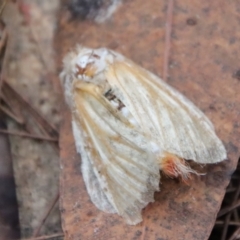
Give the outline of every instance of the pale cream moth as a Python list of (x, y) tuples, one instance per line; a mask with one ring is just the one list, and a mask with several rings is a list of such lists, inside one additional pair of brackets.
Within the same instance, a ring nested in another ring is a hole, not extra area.
[(186, 181), (191, 173), (197, 173), (187, 164), (186, 160), (191, 160), (202, 164), (219, 162), (226, 159), (226, 151), (221, 141), (216, 135), (212, 123), (196, 106), (185, 97), (154, 74), (142, 68), (120, 54), (111, 50), (103, 48), (97, 49), (91, 49), (78, 45), (75, 50), (67, 54), (64, 60), (64, 67), (60, 76), (64, 90), (66, 100), (72, 111), (72, 125), (77, 151), (81, 154), (82, 164), (82, 175), (92, 202), (101, 210), (110, 213), (117, 213), (123, 217), (128, 224), (136, 224), (142, 221), (141, 211), (148, 203), (154, 201), (154, 192), (159, 191), (160, 171), (171, 177), (179, 177)]

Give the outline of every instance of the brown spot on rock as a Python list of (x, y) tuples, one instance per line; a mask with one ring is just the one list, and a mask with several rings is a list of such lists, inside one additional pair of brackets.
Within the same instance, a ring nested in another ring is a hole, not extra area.
[(197, 20), (194, 18), (188, 18), (186, 21), (187, 25), (191, 26), (195, 26), (197, 24)]

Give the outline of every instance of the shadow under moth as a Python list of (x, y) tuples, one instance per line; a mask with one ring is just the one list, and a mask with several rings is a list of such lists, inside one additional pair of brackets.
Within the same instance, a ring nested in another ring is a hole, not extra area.
[(137, 65), (117, 52), (105, 48), (91, 49), (78, 45), (74, 50), (67, 54), (63, 61), (64, 65), (63, 70), (60, 76), (64, 90), (66, 101), (72, 110), (72, 127), (77, 150), (82, 160), (81, 170), (86, 187), (92, 201), (98, 209), (108, 213), (116, 213), (123, 217), (128, 224), (134, 225), (142, 221), (141, 210), (150, 202), (154, 202), (154, 192), (159, 191), (160, 171), (170, 177), (178, 177), (185, 181), (189, 178), (190, 174), (197, 172), (188, 165), (187, 160), (192, 160), (201, 164), (216, 163), (226, 159), (226, 151), (221, 141), (216, 135), (212, 123), (196, 106), (185, 97), (154, 74)]

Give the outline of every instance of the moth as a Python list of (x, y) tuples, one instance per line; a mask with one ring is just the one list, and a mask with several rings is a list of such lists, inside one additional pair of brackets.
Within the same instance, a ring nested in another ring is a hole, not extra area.
[(142, 221), (141, 210), (150, 202), (154, 202), (154, 192), (159, 191), (160, 171), (170, 177), (179, 177), (184, 181), (188, 179), (191, 174), (197, 172), (190, 167), (186, 160), (192, 160), (201, 164), (216, 163), (226, 159), (226, 151), (223, 144), (216, 134), (212, 123), (195, 105), (184, 96), (155, 75), (139, 66), (117, 52), (104, 48), (92, 49), (81, 46), (77, 46), (74, 50), (67, 54), (63, 61), (63, 70), (60, 75), (61, 80), (64, 90), (66, 101), (72, 110), (72, 128), (77, 150), (82, 160), (81, 170), (84, 181), (91, 200), (99, 210), (109, 213), (116, 213), (123, 217), (128, 224), (134, 225)]

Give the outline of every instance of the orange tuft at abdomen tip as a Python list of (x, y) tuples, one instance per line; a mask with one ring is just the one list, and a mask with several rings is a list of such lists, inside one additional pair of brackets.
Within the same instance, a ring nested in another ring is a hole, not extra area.
[(159, 161), (160, 169), (165, 175), (171, 178), (181, 178), (182, 180), (183, 181), (187, 183), (187, 181), (190, 177), (191, 179), (191, 174), (198, 174), (196, 171), (191, 168), (185, 160), (173, 154), (169, 153), (165, 153), (163, 157), (161, 157)]

